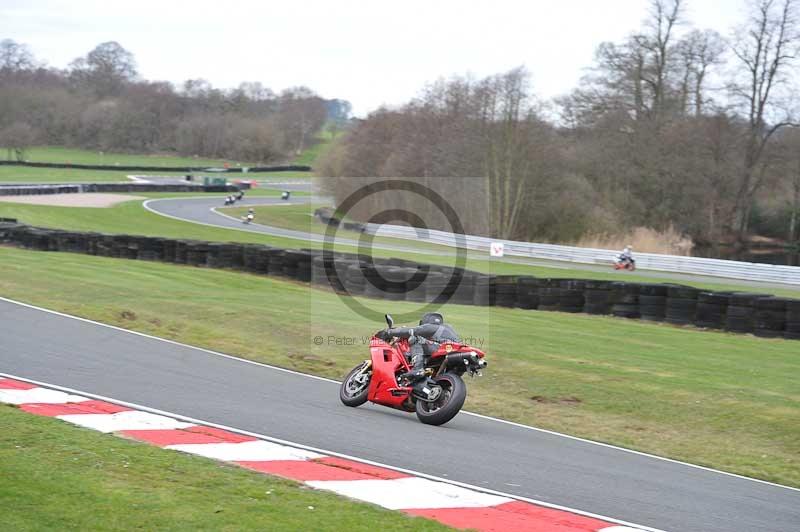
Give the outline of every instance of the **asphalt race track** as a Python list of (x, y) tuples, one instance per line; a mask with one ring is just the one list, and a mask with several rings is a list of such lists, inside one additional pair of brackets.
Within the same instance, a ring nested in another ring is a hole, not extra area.
[[(324, 242), (324, 235), (315, 233), (280, 228), (258, 224), (257, 220), (253, 223), (245, 225), (241, 221), (214, 211), (213, 209), (224, 207), (222, 197), (200, 197), (196, 198), (164, 199), (150, 200), (144, 203), (146, 208), (155, 213), (187, 221), (208, 225), (312, 242)], [(316, 199), (310, 196), (293, 197), (289, 202), (276, 198), (253, 197), (237, 202), (236, 206), (241, 207), (272, 205), (276, 206), (301, 203), (307, 203)], [(426, 250), (421, 250), (399, 245), (372, 245), (376, 248), (401, 252), (410, 252), (441, 255), (443, 253)], [(336, 237), (336, 243), (358, 246), (358, 240), (344, 238), (340, 235)], [(315, 223), (311, 217), (309, 223)]]
[[(424, 426), (410, 415), (375, 406), (350, 409), (338, 403), (338, 384), (248, 362), (0, 300), (0, 372), (80, 390), (382, 463), (665, 530), (718, 532), (740, 530), (751, 532), (800, 530), (800, 490), (773, 485), (462, 413), (444, 427)], [(467, 386), (481, 386), (479, 379)]]
[[(320, 234), (280, 228), (258, 224), (257, 217), (254, 223), (246, 225), (237, 220), (214, 211), (211, 209), (224, 207), (222, 197), (198, 197), (186, 198), (153, 199), (145, 202), (145, 208), (154, 213), (190, 222), (312, 242), (322, 242), (324, 237)], [(763, 289), (774, 288), (791, 288), (791, 285), (776, 283), (756, 282), (743, 279), (733, 279), (699, 275), (637, 270), (635, 275), (652, 278), (657, 282), (661, 279), (716, 283)], [(520, 264), (608, 273), (610, 277), (618, 277), (624, 281), (627, 272), (621, 271), (615, 272), (608, 266), (571, 263), (515, 257), (506, 257), (498, 260)], [(455, 251), (415, 248), (411, 246), (379, 244), (373, 243), (371, 247), (378, 249), (441, 256), (455, 255)], [(277, 206), (288, 203), (278, 198), (246, 197), (236, 204), (241, 207), (271, 205)], [(288, 202), (292, 204), (325, 201), (317, 196), (295, 196)], [(358, 246), (358, 240), (345, 238), (337, 233), (336, 242), (340, 244)]]

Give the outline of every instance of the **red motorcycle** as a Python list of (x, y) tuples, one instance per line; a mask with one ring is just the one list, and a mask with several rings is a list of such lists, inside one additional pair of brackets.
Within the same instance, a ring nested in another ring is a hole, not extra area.
[[(398, 382), (398, 376), (411, 370), (407, 355), (410, 350), (407, 339), (394, 338), (388, 343), (374, 336), (370, 340), (371, 359), (365, 361), (349, 372), (340, 387), (340, 399), (346, 406), (357, 407), (368, 401), (408, 412), (415, 412), (422, 424), (441, 425), (449, 421), (458, 414), (466, 398), (466, 386), (461, 377), (467, 372), (474, 376), (487, 366), (484, 352), (466, 344), (444, 341), (427, 360), (425, 372), (429, 380), (426, 386), (429, 390), (427, 398), (419, 397), (407, 381)], [(393, 327), (392, 317), (387, 314), (386, 319), (389, 329)]]
[(629, 271), (633, 271), (636, 269), (635, 264), (635, 259), (617, 259), (614, 263), (614, 269), (619, 270), (624, 269)]

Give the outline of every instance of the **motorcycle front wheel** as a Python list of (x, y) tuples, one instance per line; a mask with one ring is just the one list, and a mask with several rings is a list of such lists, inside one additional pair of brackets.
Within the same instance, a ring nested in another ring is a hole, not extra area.
[(367, 400), (371, 375), (371, 369), (366, 368), (366, 363), (362, 363), (349, 372), (343, 381), (340, 387), (340, 401), (347, 406), (356, 407), (364, 404)]
[(419, 420), (423, 423), (433, 425), (441, 425), (449, 421), (458, 414), (464, 403), (466, 398), (466, 386), (460, 376), (452, 373), (445, 373), (433, 379), (441, 389), (439, 396), (434, 400), (430, 402), (421, 400), (417, 400), (416, 405), (416, 414)]

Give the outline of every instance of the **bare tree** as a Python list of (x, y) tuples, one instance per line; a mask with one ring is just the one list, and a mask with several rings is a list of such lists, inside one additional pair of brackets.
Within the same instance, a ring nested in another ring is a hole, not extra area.
[(687, 113), (693, 112), (696, 117), (702, 116), (705, 105), (708, 101), (705, 92), (705, 84), (710, 68), (722, 64), (725, 45), (723, 38), (716, 32), (712, 30), (693, 30), (677, 44), (676, 51), (681, 60), (683, 70), (680, 88), (680, 105), (682, 112)]
[(98, 45), (84, 57), (76, 59), (69, 65), (75, 79), (88, 85), (101, 97), (114, 96), (120, 93), (125, 83), (134, 80), (138, 75), (133, 54), (125, 49), (118, 43), (114, 41), (109, 41)]
[(763, 177), (766, 173), (764, 155), (771, 139), (782, 128), (799, 125), (782, 105), (781, 93), (789, 82), (790, 73), (800, 53), (800, 21), (798, 17), (798, 0), (752, 0), (750, 17), (745, 26), (737, 32), (738, 37), (732, 49), (742, 68), (744, 74), (730, 84), (732, 94), (742, 107), (747, 118), (747, 131), (744, 143), (742, 167), (739, 175), (735, 206), (731, 216), (738, 240), (742, 242), (746, 233), (755, 195), (763, 183)]
[(650, 10), (646, 25), (649, 31), (641, 42), (645, 49), (649, 51), (650, 64), (643, 79), (649, 86), (652, 93), (652, 115), (657, 119), (663, 111), (668, 90), (668, 79), (671, 60), (671, 44), (675, 27), (680, 23), (682, 12), (682, 0), (650, 0)]
[(5, 70), (13, 71), (30, 70), (36, 67), (37, 63), (32, 53), (27, 45), (19, 43), (11, 39), (3, 39), (0, 43), (0, 71)]

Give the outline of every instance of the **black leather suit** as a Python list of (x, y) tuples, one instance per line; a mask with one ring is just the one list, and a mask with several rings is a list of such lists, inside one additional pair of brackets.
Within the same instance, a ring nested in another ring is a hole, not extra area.
[(432, 324), (425, 324), (414, 327), (402, 327), (389, 329), (387, 333), (392, 336), (396, 336), (400, 338), (408, 338), (410, 347), (411, 361), (413, 368), (413, 372), (418, 373), (424, 369), (426, 358), (438, 349), (439, 344), (446, 341), (459, 342), (460, 338), (454, 329), (448, 324), (445, 323), (440, 325)]

